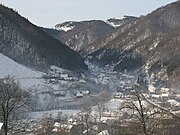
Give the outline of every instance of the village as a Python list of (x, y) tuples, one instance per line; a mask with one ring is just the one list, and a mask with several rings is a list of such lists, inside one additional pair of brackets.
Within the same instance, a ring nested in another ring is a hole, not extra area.
[[(93, 106), (83, 106), (83, 108), (78, 111), (68, 115), (60, 111), (55, 115), (52, 113), (46, 113), (40, 121), (36, 121), (32, 119), (28, 120), (28, 125), (24, 124), (24, 134), (29, 135), (39, 135), (43, 134), (56, 135), (113, 135), (120, 134), (125, 135), (132, 134), (133, 130), (129, 129), (132, 125), (136, 127), (136, 124), (140, 124), (136, 116), (140, 116), (139, 111), (142, 111), (143, 113), (149, 120), (146, 124), (153, 124), (149, 119), (153, 119), (153, 122), (162, 121), (159, 123), (154, 123), (160, 126), (155, 127), (158, 128), (166, 127), (169, 132), (174, 131), (174, 134), (179, 132), (179, 128), (173, 120), (180, 120), (180, 114), (179, 116), (180, 108), (180, 95), (176, 93), (176, 91), (172, 89), (163, 87), (158, 89), (150, 85), (146, 91), (137, 92), (135, 87), (130, 86), (126, 86), (122, 89), (112, 93), (111, 97), (107, 100), (103, 100), (95, 105)], [(81, 100), (84, 98), (88, 98), (88, 90), (80, 93), (85, 95), (79, 97), (75, 97)], [(18, 126), (14, 131), (19, 130)], [(171, 129), (172, 124), (175, 126)], [(164, 123), (162, 122), (167, 121)]]
[[(42, 90), (37, 92), (37, 86), (32, 88), (36, 91), (32, 96), (31, 110), (29, 114), (25, 113), (20, 116), (21, 118), (16, 120), (11, 123), (12, 129), (10, 134), (33, 135), (109, 135), (131, 135), (136, 126), (139, 126), (139, 133), (144, 131), (140, 128), (144, 123), (138, 119), (143, 119), (146, 125), (160, 125), (156, 127), (153, 127), (152, 131), (161, 129), (162, 127), (166, 127), (169, 132), (174, 131), (179, 132), (178, 122), (180, 122), (180, 95), (177, 90), (162, 85), (162, 87), (155, 87), (153, 83), (147, 85), (146, 80), (141, 80), (135, 76), (126, 74), (125, 73), (103, 72), (97, 75), (95, 73), (89, 80), (84, 76), (78, 77), (79, 75), (71, 74), (71, 72), (63, 70), (52, 65), (48, 75), (43, 76), (45, 83), (49, 84), (48, 88), (43, 85), (38, 85), (38, 89)], [(147, 130), (150, 130), (151, 126), (146, 126)], [(102, 87), (104, 89), (97, 90)], [(96, 88), (92, 86), (95, 84)], [(179, 121), (174, 122), (175, 119)]]

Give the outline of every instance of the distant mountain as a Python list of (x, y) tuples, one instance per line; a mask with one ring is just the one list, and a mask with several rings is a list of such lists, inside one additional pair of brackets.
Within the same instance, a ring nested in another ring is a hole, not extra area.
[(83, 58), (81, 58), (78, 54), (62, 43), (54, 38), (43, 31), (38, 27), (29, 22), (28, 20), (20, 16), (17, 12), (2, 5), (0, 5), (0, 53), (1, 53), (7, 56), (15, 61), (28, 67), (33, 68), (40, 71), (47, 71), (51, 65), (53, 65), (67, 69), (74, 70), (82, 70), (87, 69), (86, 65), (84, 63)]
[(180, 82), (180, 39), (180, 1), (178, 1), (165, 6), (160, 8), (145, 16), (126, 24), (119, 26), (117, 30), (110, 33), (105, 37), (87, 48), (86, 52), (90, 53), (87, 58), (88, 62), (92, 62), (95, 64), (101, 63), (102, 67), (110, 68), (109, 69), (118, 71), (139, 69), (139, 67), (147, 71), (149, 75), (153, 75), (157, 78), (163, 80), (169, 80), (174, 83), (176, 82)]
[[(84, 50), (90, 46), (93, 43), (97, 41), (106, 35), (107, 35), (107, 33), (114, 31), (116, 27), (122, 26), (122, 25), (132, 21), (138, 19), (137, 17), (128, 16), (124, 16), (122, 17), (116, 17), (105, 20), (97, 20), (81, 21), (77, 22), (75, 21), (71, 21), (62, 23), (55, 25), (55, 29), (49, 30), (51, 29), (44, 29), (47, 33), (61, 41), (66, 44), (71, 48), (76, 51), (83, 56), (88, 52), (84, 52)], [(54, 31), (59, 31), (59, 33), (58, 33)], [(53, 33), (55, 32), (56, 34)]]
[(58, 24), (55, 25), (55, 29), (59, 31), (63, 31), (66, 32), (71, 30), (76, 27), (80, 26), (87, 23), (91, 23), (88, 21), (77, 22), (75, 21), (70, 21), (66, 22)]
[(125, 24), (134, 20), (138, 19), (138, 17), (130, 16), (123, 16), (121, 17), (114, 17), (106, 20), (105, 22), (110, 25), (116, 28), (117, 27), (119, 27)]
[(55, 25), (55, 30), (67, 32), (72, 30), (73, 29), (77, 27), (82, 27), (82, 26), (94, 23), (98, 21), (103, 21), (109, 25), (113, 26), (111, 27), (115, 27), (115, 28), (120, 26), (128, 22), (133, 20), (138, 19), (138, 17), (130, 16), (123, 16), (121, 17), (113, 17), (106, 20), (97, 20), (81, 21), (70, 21), (58, 24)]
[(115, 28), (111, 26), (103, 21), (99, 20), (91, 20), (91, 21), (73, 22), (66, 22), (62, 24), (56, 25), (55, 28), (59, 30), (63, 30), (65, 31), (64, 33), (60, 33), (57, 38), (58, 39), (69, 46), (69, 47), (78, 52), (82, 55), (83, 55), (83, 53), (84, 49), (88, 47), (88, 45), (96, 41), (100, 38), (105, 34), (113, 30)]

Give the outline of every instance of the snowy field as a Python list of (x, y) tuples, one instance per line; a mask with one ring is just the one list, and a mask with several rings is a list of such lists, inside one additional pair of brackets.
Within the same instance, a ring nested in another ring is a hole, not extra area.
[(55, 118), (58, 116), (58, 113), (62, 113), (64, 115), (73, 116), (77, 115), (80, 111), (81, 110), (74, 110), (68, 109), (70, 110), (65, 110), (59, 109), (61, 110), (53, 110), (45, 111), (31, 112), (25, 114), (27, 118), (28, 120), (28, 118), (31, 119), (40, 119), (46, 116), (47, 116), (47, 117), (51, 115), (54, 119)]
[(21, 86), (27, 88), (33, 85), (40, 84), (41, 84), (44, 82), (40, 79), (36, 79), (39, 78), (43, 75), (43, 73), (35, 71), (33, 71), (33, 70), (19, 64), (12, 60), (6, 56), (0, 53), (0, 78), (3, 78), (9, 75), (15, 79), (15, 80), (19, 81)]

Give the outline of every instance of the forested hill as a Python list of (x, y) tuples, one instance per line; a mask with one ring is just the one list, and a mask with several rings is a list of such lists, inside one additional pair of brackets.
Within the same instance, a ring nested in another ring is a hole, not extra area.
[(52, 37), (35, 25), (34, 25), (26, 19), (18, 14), (17, 12), (12, 9), (6, 7), (0, 4), (0, 52), (5, 55), (17, 62), (26, 66), (32, 68), (36, 69), (40, 71), (47, 71), (48, 68), (52, 65), (53, 65), (67, 69), (74, 70), (82, 70), (87, 69), (86, 65), (85, 65), (82, 57), (78, 54), (62, 43)]

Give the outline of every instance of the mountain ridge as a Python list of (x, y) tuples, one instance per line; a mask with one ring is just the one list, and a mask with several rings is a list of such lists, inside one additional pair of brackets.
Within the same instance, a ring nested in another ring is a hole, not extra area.
[(47, 33), (53, 36), (57, 39), (68, 45), (69, 47), (77, 52), (79, 52), (80, 55), (84, 57), (86, 54), (85, 50), (89, 47), (89, 45), (95, 42), (109, 33), (113, 31), (118, 27), (122, 25), (132, 21), (138, 19), (137, 17), (129, 16), (123, 16), (125, 17), (117, 18), (112, 18), (105, 20), (97, 20), (79, 21), (70, 21), (62, 23), (55, 25), (55, 30), (57, 30), (60, 32), (55, 35), (51, 34), (53, 33), (48, 32), (48, 30), (44, 29)]
[[(121, 52), (127, 51), (131, 51), (140, 54), (145, 62), (142, 68), (147, 71), (149, 76), (153, 73), (156, 78), (172, 82), (176, 82), (180, 81), (178, 78), (180, 64), (179, 61), (179, 51), (180, 47), (179, 44), (180, 18), (180, 2), (178, 1), (159, 8), (146, 16), (140, 18), (140, 19), (136, 20), (129, 24), (124, 25), (118, 28), (117, 32), (112, 33), (104, 39), (93, 44), (91, 47), (87, 49), (87, 52), (90, 52), (89, 56), (94, 62), (94, 58), (99, 58), (100, 55), (102, 59), (96, 59), (99, 61), (104, 58), (109, 59), (105, 53), (110, 49), (118, 50)], [(100, 49), (103, 49), (104, 55), (103, 53), (96, 55), (93, 54)], [(123, 58), (119, 57), (119, 62), (115, 62), (121, 67), (124, 65), (120, 62)], [(113, 61), (107, 64), (112, 66)]]
[(84, 61), (78, 54), (56, 39), (49, 35), (20, 15), (12, 9), (10, 9), (2, 5), (0, 5), (0, 13), (1, 15), (0, 20), (1, 34), (0, 36), (2, 40), (1, 39), (0, 49), (1, 53), (26, 66), (37, 69), (41, 71), (47, 71), (50, 66), (53, 65), (72, 70), (86, 70), (87, 68), (83, 61)]

